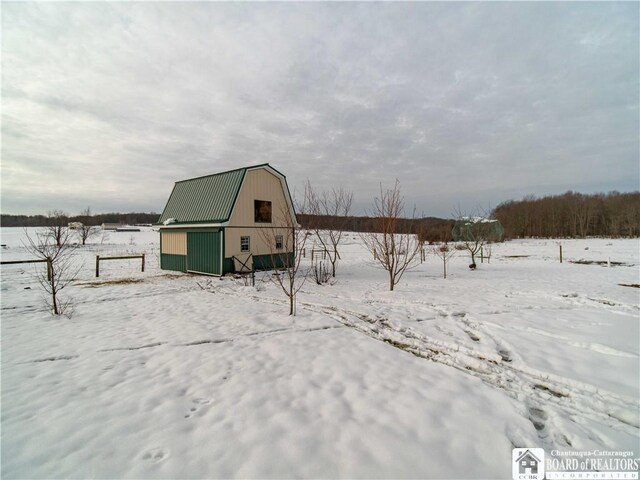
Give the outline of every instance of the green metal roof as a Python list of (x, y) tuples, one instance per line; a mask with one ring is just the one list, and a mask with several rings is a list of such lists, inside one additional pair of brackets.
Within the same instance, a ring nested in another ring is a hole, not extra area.
[(176, 182), (162, 214), (159, 219), (158, 224), (172, 218), (176, 219), (175, 224), (192, 223), (216, 223), (228, 221), (230, 217), (246, 171), (254, 166)]

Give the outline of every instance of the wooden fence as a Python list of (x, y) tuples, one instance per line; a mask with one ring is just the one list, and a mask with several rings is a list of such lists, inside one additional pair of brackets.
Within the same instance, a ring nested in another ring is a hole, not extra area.
[[(328, 252), (326, 249), (321, 249), (311, 248), (310, 252), (312, 261), (316, 258), (320, 259), (320, 257), (324, 260), (326, 259)], [(306, 258), (306, 247), (301, 250), (303, 251), (302, 252), (303, 258)]]
[(0, 261), (0, 265), (18, 264), (37, 263), (47, 263), (47, 280), (51, 282), (51, 273), (52, 271), (51, 258), (47, 257), (46, 259), (26, 260), (4, 261)]
[(111, 260), (135, 259), (141, 258), (141, 271), (144, 272), (145, 266), (145, 255), (144, 253), (140, 255), (121, 256), (107, 257), (102, 257), (99, 255), (96, 256), (96, 277), (99, 277), (99, 271), (100, 261)]

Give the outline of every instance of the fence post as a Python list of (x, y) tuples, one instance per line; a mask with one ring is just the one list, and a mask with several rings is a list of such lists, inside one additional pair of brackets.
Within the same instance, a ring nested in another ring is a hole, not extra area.
[(559, 255), (560, 263), (563, 263), (563, 261), (562, 246), (560, 243), (559, 248)]
[(144, 272), (145, 270), (145, 256), (144, 252), (141, 256), (142, 260), (142, 270), (140, 271)]
[(480, 248), (481, 263), (483, 263), (484, 258), (483, 251), (483, 247)]
[(99, 261), (100, 257), (98, 254), (96, 257), (96, 278), (99, 277)]

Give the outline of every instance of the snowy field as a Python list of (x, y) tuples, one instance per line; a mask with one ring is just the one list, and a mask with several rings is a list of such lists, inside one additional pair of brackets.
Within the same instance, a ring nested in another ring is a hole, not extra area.
[[(569, 450), (630, 450), (639, 455), (639, 343), (640, 289), (619, 284), (639, 284), (639, 240), (563, 240), (564, 264), (558, 262), (558, 241), (526, 240), (494, 245), (491, 260), (470, 272), (468, 256), (460, 252), (451, 262), (447, 279), (442, 278), (442, 263), (433, 256), (405, 276), (392, 293), (385, 272), (375, 266), (355, 233), (347, 235), (335, 284), (319, 286), (308, 280), (299, 296), (297, 317), (289, 317), (286, 296), (259, 272), (255, 289), (231, 278), (220, 279), (158, 270), (158, 233), (150, 230), (137, 233), (113, 233), (76, 250), (76, 260), (84, 265), (77, 280), (60, 295), (74, 298), (72, 317), (53, 317), (46, 309), (32, 271), (42, 265), (2, 265), (1, 270), (2, 410), (2, 478), (486, 478), (511, 478), (511, 450), (514, 446)], [(2, 260), (26, 260), (22, 229), (2, 228)], [(147, 253), (146, 272), (140, 273), (140, 260), (102, 262), (100, 279), (95, 279), (95, 255)], [(605, 263), (572, 263), (581, 260)]]

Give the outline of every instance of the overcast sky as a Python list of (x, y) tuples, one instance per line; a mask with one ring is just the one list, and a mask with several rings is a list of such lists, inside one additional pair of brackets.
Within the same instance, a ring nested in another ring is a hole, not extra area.
[(318, 190), (341, 186), (353, 190), (358, 215), (368, 208), (382, 183), (390, 187), (397, 177), (408, 206), (428, 215), (449, 217), (456, 210), (491, 209), (504, 200), (568, 191), (590, 192), (639, 190), (639, 3), (203, 3), (12, 3), (2, 2), (2, 213), (36, 214), (59, 208), (73, 215), (90, 205), (94, 211), (162, 211), (175, 181), (267, 161), (287, 176), (290, 190), (299, 192), (308, 178)]

